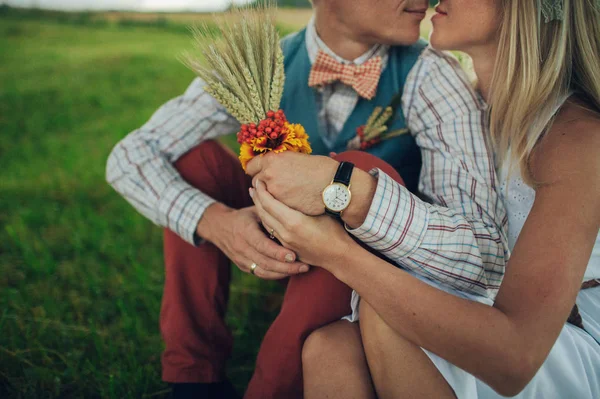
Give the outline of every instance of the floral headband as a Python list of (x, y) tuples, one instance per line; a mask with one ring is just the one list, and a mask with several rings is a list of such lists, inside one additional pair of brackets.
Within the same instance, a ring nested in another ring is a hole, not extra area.
[[(563, 0), (537, 0), (541, 3), (540, 6), (541, 12), (544, 17), (544, 20), (546, 23), (557, 20), (564, 20)], [(600, 9), (600, 0), (596, 0), (596, 6), (599, 11)]]

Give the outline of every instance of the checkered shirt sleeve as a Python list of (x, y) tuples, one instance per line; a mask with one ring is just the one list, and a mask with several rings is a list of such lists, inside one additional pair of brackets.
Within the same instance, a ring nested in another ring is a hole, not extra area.
[(239, 129), (239, 125), (216, 100), (204, 92), (204, 82), (196, 78), (183, 95), (173, 99), (161, 106), (146, 124), (128, 135), (114, 147), (108, 159), (106, 173), (107, 182), (142, 214), (158, 225), (168, 228), (193, 245), (197, 225), (204, 212), (215, 200), (185, 182), (172, 164), (184, 154), (203, 141), (234, 132)]
[(472, 89), (467, 78), (454, 58), (429, 48), (424, 52), (409, 76), (403, 94), (403, 106), (408, 126), (422, 151), (423, 165), (420, 177), (419, 190), (428, 202), (422, 201), (379, 169), (372, 172), (378, 179), (378, 186), (367, 217), (362, 226), (350, 232), (364, 243), (403, 267), (421, 275), (462, 291), (494, 299), (502, 281), (509, 252), (506, 236), (507, 222), (505, 209), (498, 192), (493, 156), (486, 138), (488, 134), (487, 107)]

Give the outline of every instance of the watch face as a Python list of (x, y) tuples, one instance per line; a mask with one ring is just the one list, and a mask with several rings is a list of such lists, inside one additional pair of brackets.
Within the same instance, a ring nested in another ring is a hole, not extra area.
[(347, 186), (337, 183), (335, 183), (328, 186), (323, 192), (323, 200), (326, 207), (332, 211), (339, 212), (345, 210), (348, 206), (350, 202), (351, 194)]

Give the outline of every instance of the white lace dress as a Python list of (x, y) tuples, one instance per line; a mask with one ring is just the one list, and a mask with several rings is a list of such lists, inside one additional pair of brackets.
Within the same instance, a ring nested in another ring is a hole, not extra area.
[[(566, 323), (547, 359), (532, 381), (517, 398), (528, 399), (568, 399), (572, 398), (583, 399), (600, 399), (600, 286), (579, 292), (577, 303), (585, 326), (584, 330)], [(514, 176), (506, 183), (506, 169), (498, 172), (504, 184), (501, 189), (509, 219), (509, 239), (511, 251), (514, 246), (533, 205), (535, 197), (535, 191), (525, 184), (519, 176)], [(452, 387), (459, 399), (498, 399), (502, 397), (485, 384), (469, 374), (434, 354), (425, 351)], [(586, 271), (584, 281), (592, 279), (600, 279), (600, 235), (599, 235)]]

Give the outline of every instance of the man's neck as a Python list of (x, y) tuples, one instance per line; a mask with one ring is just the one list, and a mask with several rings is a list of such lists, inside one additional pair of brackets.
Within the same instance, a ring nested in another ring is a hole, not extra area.
[(337, 20), (336, 15), (325, 9), (315, 12), (315, 28), (320, 38), (335, 54), (344, 59), (350, 61), (354, 60), (367, 52), (373, 45), (354, 39), (349, 29)]

